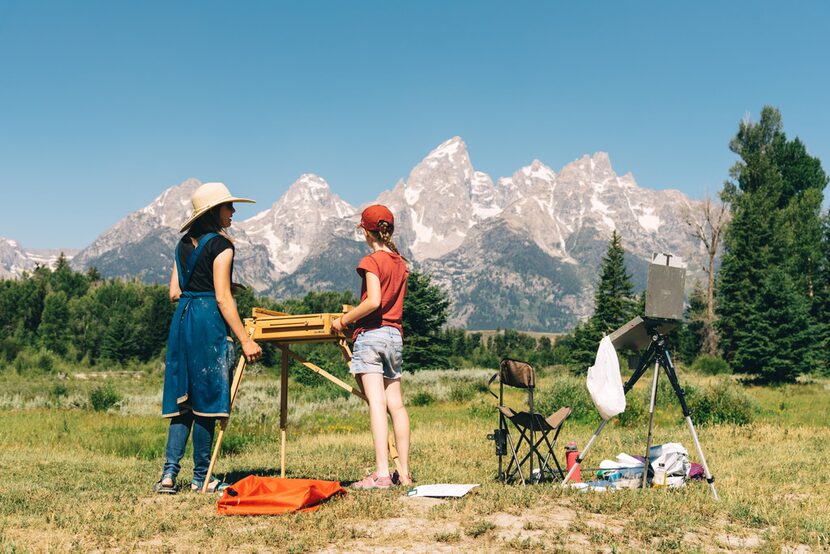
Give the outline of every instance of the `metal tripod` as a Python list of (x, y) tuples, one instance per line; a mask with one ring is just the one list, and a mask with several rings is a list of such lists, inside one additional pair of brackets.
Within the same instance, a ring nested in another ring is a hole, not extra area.
[[(648, 436), (643, 477), (643, 489), (647, 484), (649, 451), (651, 447), (653, 422), (657, 393), (657, 386), (660, 368), (664, 370), (680, 403), (685, 420), (688, 426), (708, 482), (715, 499), (720, 500), (714, 485), (714, 477), (710, 471), (693, 423), (691, 417), (691, 413), (686, 402), (684, 392), (679, 383), (667, 346), (667, 337), (657, 331), (657, 323), (648, 324), (648, 330), (651, 340), (636, 370), (624, 385), (623, 390), (626, 395), (646, 371), (652, 362), (654, 363), (654, 373), (650, 398)], [(563, 486), (567, 485), (573, 473), (577, 469), (608, 421), (603, 419), (563, 481)]]

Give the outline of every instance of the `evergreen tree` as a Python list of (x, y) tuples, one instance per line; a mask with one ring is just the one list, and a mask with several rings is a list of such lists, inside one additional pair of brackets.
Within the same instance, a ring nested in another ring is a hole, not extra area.
[(404, 368), (412, 371), (420, 369), (447, 368), (449, 361), (450, 349), (446, 336), (441, 330), (448, 320), (450, 301), (447, 292), (433, 282), (429, 274), (414, 269), (409, 273), (403, 313), (404, 349)]
[(137, 338), (137, 353), (140, 360), (147, 361), (156, 356), (165, 346), (168, 336), (171, 319), (175, 310), (175, 305), (169, 301), (168, 288), (160, 286), (147, 286), (144, 290), (145, 294), (141, 305), (137, 312), (136, 328)]
[(704, 341), (705, 325), (707, 314), (707, 293), (700, 281), (695, 281), (694, 287), (689, 299), (689, 304), (685, 311), (683, 324), (677, 333), (678, 337), (678, 354), (681, 360), (687, 364), (691, 364), (701, 353)]
[(638, 311), (641, 301), (635, 294), (630, 276), (625, 266), (624, 257), (625, 252), (622, 246), (620, 237), (614, 230), (607, 251), (602, 261), (600, 278), (595, 295), (595, 311), (587, 322), (577, 325), (568, 343), (571, 348), (570, 361), (577, 364), (576, 370), (582, 373), (593, 363), (599, 343), (602, 337), (612, 332), (634, 317)]
[[(815, 341), (803, 340), (803, 333), (819, 335), (822, 322), (816, 291), (822, 284), (820, 280), (822, 251), (820, 210), (823, 189), (828, 181), (818, 159), (809, 156), (800, 140), (788, 140), (782, 129), (781, 115), (776, 108), (764, 107), (759, 122), (743, 121), (729, 148), (741, 158), (730, 171), (731, 181), (726, 183), (721, 196), (732, 205), (733, 217), (724, 238), (724, 254), (717, 284), (720, 343), (725, 357), (736, 372), (757, 374), (764, 381), (792, 381), (800, 373), (811, 369), (818, 357)], [(781, 334), (782, 328), (787, 330), (787, 336)]]
[(631, 319), (637, 311), (638, 301), (634, 291), (630, 276), (625, 266), (624, 257), (625, 252), (622, 246), (620, 236), (614, 230), (607, 252), (603, 259), (600, 280), (595, 296), (595, 310), (591, 319), (597, 332), (603, 336), (615, 330)]
[(70, 341), (71, 336), (69, 322), (70, 313), (68, 305), (67, 294), (63, 291), (49, 292), (45, 299), (43, 312), (38, 330), (38, 334), (42, 345), (46, 348), (60, 355), (66, 354)]
[(818, 322), (815, 333), (816, 341), (816, 349), (818, 353), (817, 366), (825, 374), (830, 373), (830, 211), (822, 216), (822, 240), (817, 273), (818, 279), (813, 302), (814, 319)]
[(115, 362), (123, 363), (137, 356), (139, 340), (136, 332), (138, 327), (134, 322), (131, 317), (124, 313), (117, 313), (110, 320), (104, 332), (101, 343), (101, 354), (103, 358)]
[(69, 300), (70, 299), (82, 296), (86, 293), (89, 287), (89, 280), (84, 274), (73, 271), (70, 266), (63, 252), (62, 251), (54, 265), (50, 280), (50, 285), (52, 290), (59, 290), (65, 292)]

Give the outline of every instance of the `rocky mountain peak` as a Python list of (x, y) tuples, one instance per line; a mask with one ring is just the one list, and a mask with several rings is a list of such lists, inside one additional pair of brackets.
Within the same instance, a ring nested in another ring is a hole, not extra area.
[(238, 227), (252, 243), (258, 242), (266, 245), (271, 260), (278, 272), (290, 273), (302, 262), (319, 240), (323, 239), (340, 220), (353, 216), (358, 211), (331, 191), (325, 179), (314, 174), (302, 174), (270, 208), (240, 223)]
[(455, 136), (444, 142), (431, 151), (426, 157), (425, 160), (446, 157), (467, 156), (467, 147), (465, 142), (459, 136)]
[(171, 186), (149, 204), (134, 213), (155, 220), (157, 224), (166, 227), (172, 227), (178, 229), (192, 211), (191, 195), (202, 183), (198, 179), (190, 178), (177, 185)]

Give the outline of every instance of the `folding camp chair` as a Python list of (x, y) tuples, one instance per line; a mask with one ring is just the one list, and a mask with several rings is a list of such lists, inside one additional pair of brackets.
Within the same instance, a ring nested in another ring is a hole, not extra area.
[[(508, 483), (520, 480), (522, 484), (544, 480), (548, 476), (553, 480), (564, 479), (564, 473), (555, 453), (555, 446), (563, 424), (571, 412), (571, 407), (564, 407), (547, 417), (534, 411), (534, 391), (536, 384), (535, 370), (529, 363), (505, 358), (500, 364), (500, 370), (488, 381), (488, 389), (497, 378), (500, 384), (498, 396), (491, 390), (494, 397), (498, 398), (499, 426), (488, 439), (495, 441), (497, 454), (499, 458), (498, 478)], [(516, 412), (504, 404), (504, 385), (527, 390), (529, 411)], [(509, 456), (509, 461), (505, 469), (503, 462), (504, 456)], [(517, 441), (511, 433), (510, 426), (516, 431)]]

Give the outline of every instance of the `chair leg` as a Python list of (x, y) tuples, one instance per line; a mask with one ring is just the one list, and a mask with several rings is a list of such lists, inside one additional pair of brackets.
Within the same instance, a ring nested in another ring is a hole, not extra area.
[[(506, 471), (506, 482), (510, 480), (517, 472), (523, 485), (525, 484), (525, 479), (521, 469), (521, 463), (519, 463), (517, 449), (512, 440), (512, 436), (509, 432), (507, 435), (507, 439), (513, 456)], [(512, 471), (512, 467), (515, 462), (516, 466)]]

